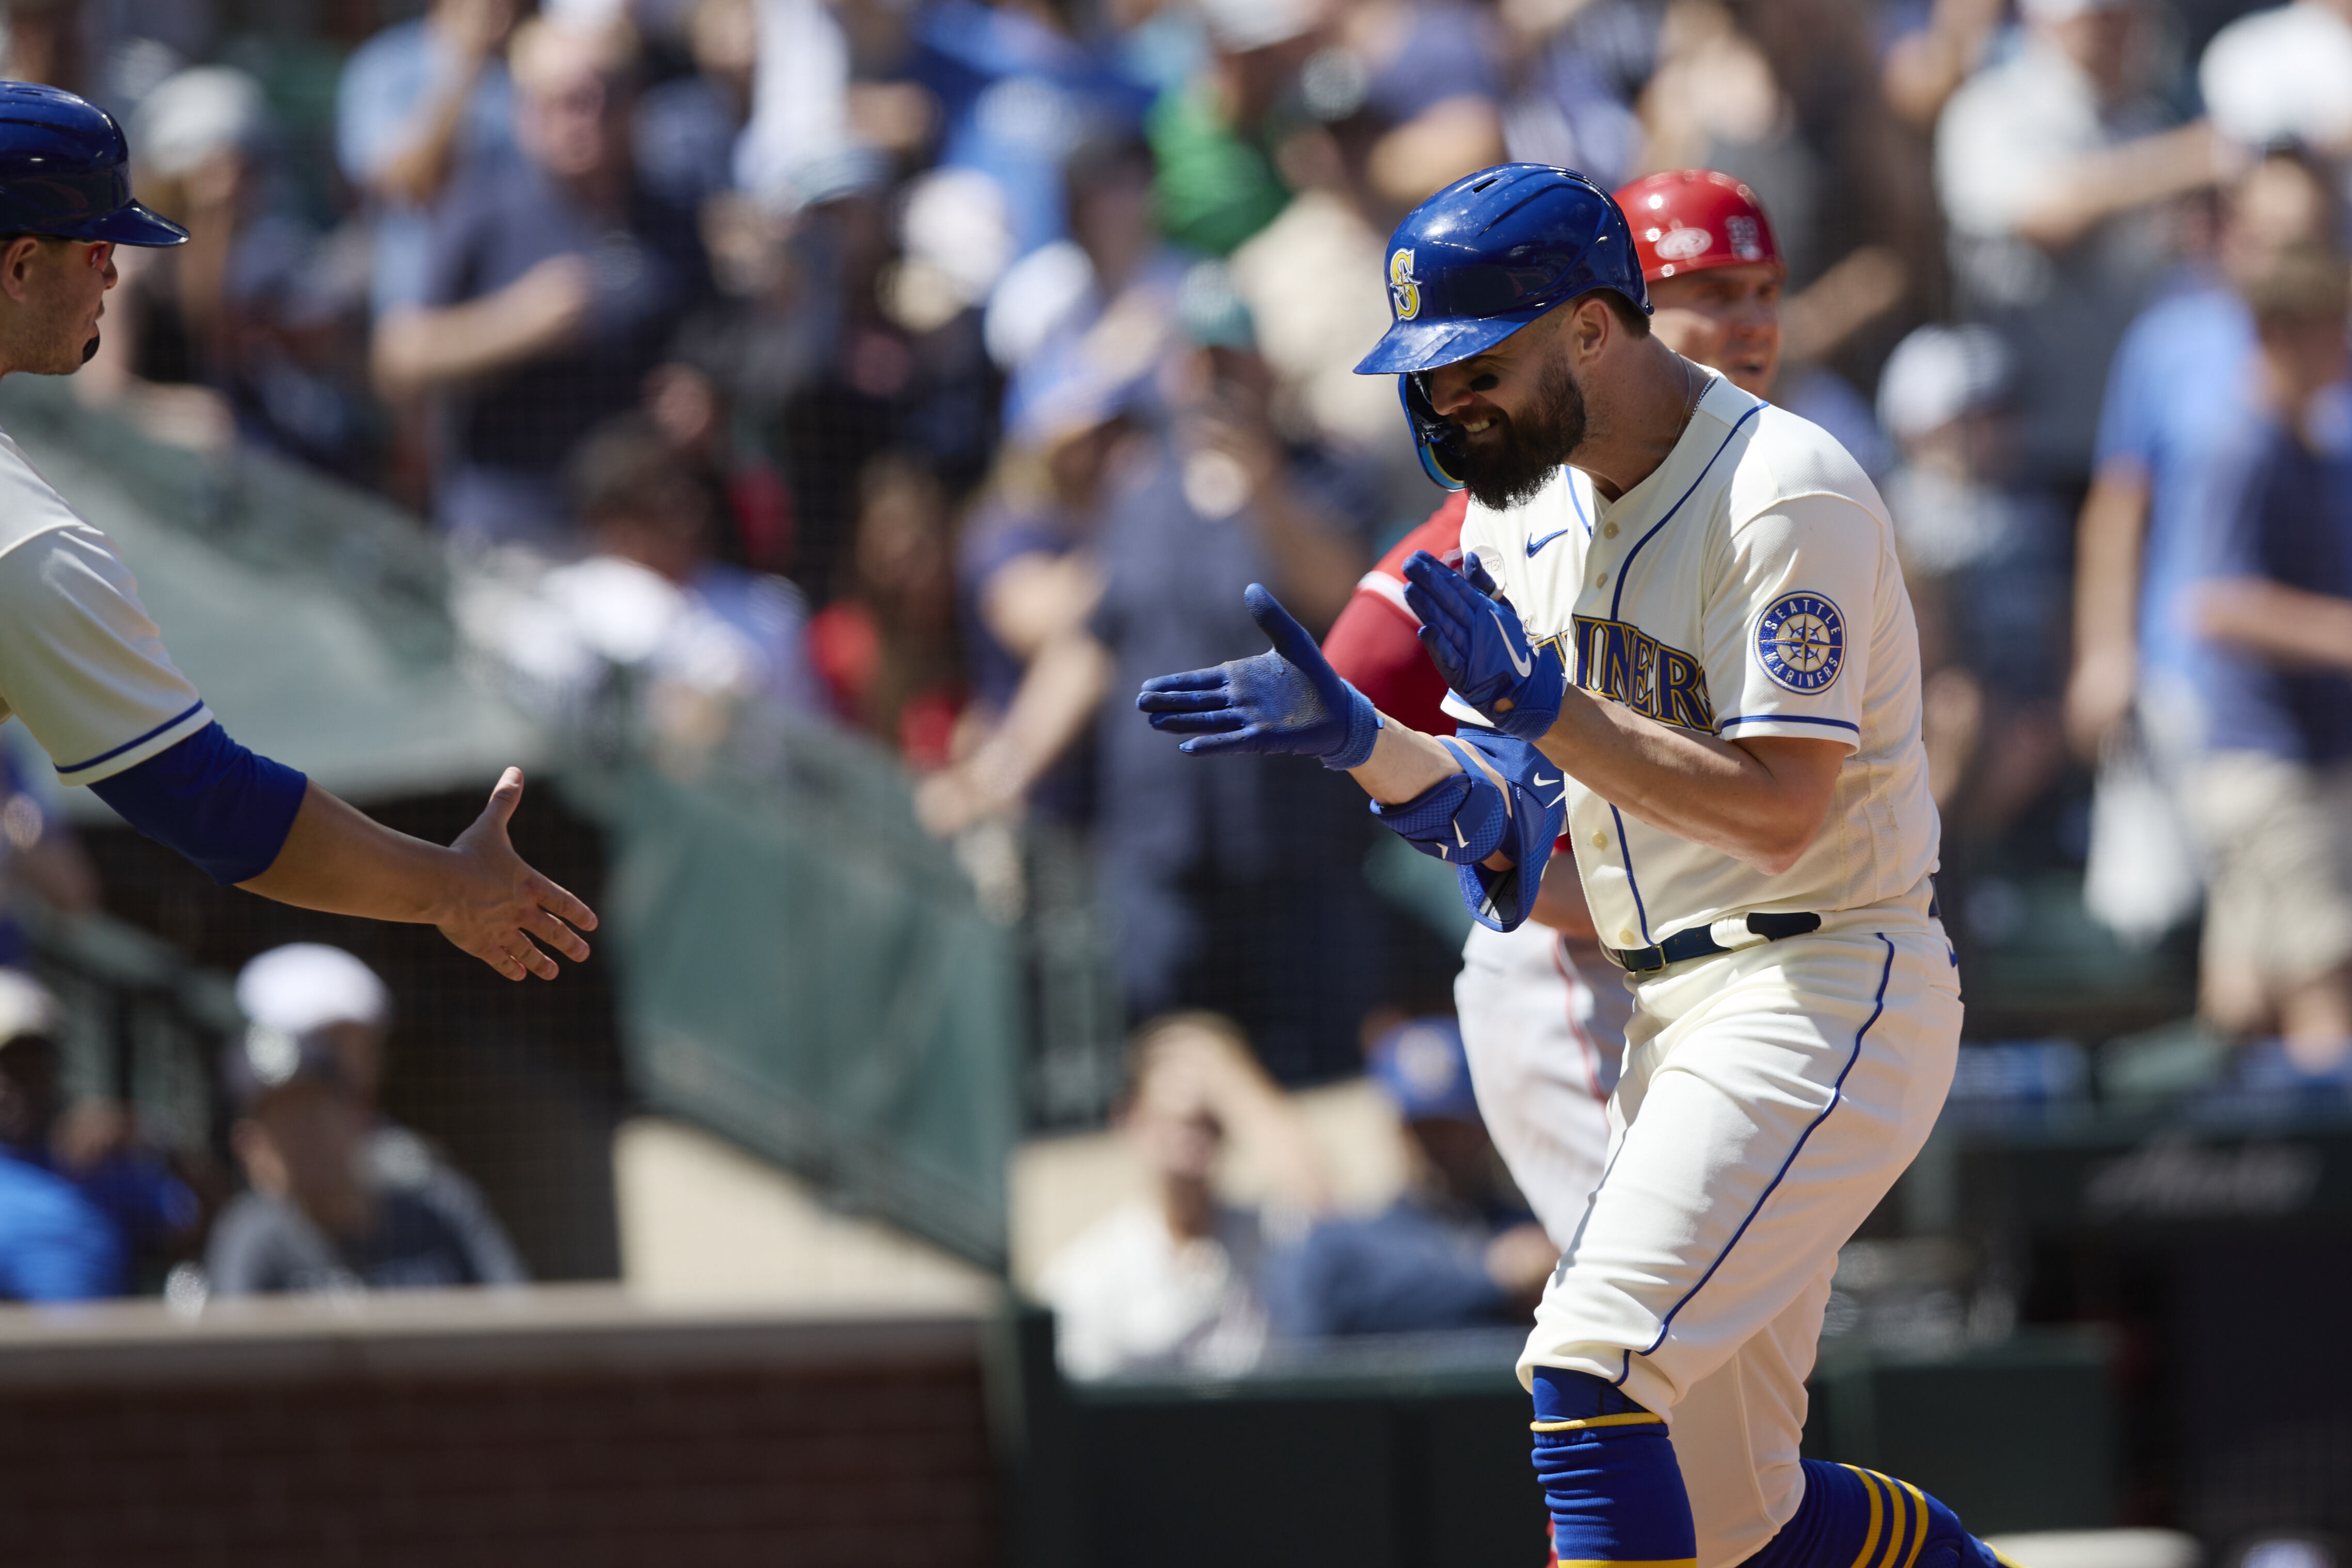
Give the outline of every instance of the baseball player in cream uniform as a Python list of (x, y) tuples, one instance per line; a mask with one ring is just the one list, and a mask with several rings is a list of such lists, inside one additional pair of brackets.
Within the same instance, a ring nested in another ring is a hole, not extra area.
[[(1523, 1195), (1557, 1243), (1566, 1249), (1602, 1167), (1609, 1139), (1606, 1104), (1620, 1071), (1632, 992), (1602, 951), (1570, 859), (1549, 868), (1540, 897), (1525, 925), (1507, 933), (1474, 922), (1465, 943), (1454, 1002), (1483, 1118)], [(1780, 293), (1788, 271), (1760, 199), (1741, 181), (1712, 170), (1690, 169), (1648, 174), (1612, 193), (1632, 221), (1633, 245), (1654, 307), (1654, 332), (1671, 349), (1757, 396), (1769, 396), (1781, 356)], [(1469, 496), (1457, 490), (1376, 562), (1322, 643), (1332, 667), (1386, 714), (1426, 733), (1452, 733), (1454, 721), (1441, 709), (1448, 689), (1417, 643), (1420, 622), (1405, 601), (1404, 561), (1420, 549), (1458, 565)]]
[(1509, 164), (1448, 186), (1399, 226), (1389, 262), (1395, 324), (1360, 370), (1392, 373), (1432, 475), (1472, 492), (1460, 538), (1467, 576), (1426, 553), (1406, 562), (1407, 595), (1461, 729), (1435, 738), (1388, 720), (1338, 676), (1262, 589), (1249, 596), (1272, 653), (1149, 682), (1138, 703), (1190, 750), (1301, 750), (1357, 777), (1383, 823), (1455, 866), (1475, 915), (1504, 929), (1526, 920), (1555, 833), (1569, 841), (1599, 938), (1635, 986), (1603, 1171), (1570, 1238), (1519, 1364), (1536, 1402), (1536, 1458), (1563, 1563), (1986, 1568), (1995, 1560), (1941, 1504), (1903, 1481), (1799, 1457), (1809, 1374), (1838, 1250), (1926, 1141), (1950, 1082), (1962, 1011), (1954, 959), (1931, 905), (1938, 831), (1920, 743), (1918, 641), (1883, 503), (1857, 464), (1825, 433), (1675, 354), (1648, 332), (1648, 302), (1623, 211), (1579, 174)]

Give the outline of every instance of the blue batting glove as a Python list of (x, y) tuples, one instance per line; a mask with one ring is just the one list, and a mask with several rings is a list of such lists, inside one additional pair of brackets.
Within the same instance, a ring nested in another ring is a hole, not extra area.
[(1519, 617), (1474, 556), (1465, 558), (1466, 577), (1426, 551), (1415, 551), (1404, 563), (1406, 602), (1422, 622), (1418, 636), (1450, 687), (1500, 731), (1532, 743), (1556, 722), (1567, 683), (1557, 644), (1532, 650)]
[(1192, 756), (1228, 752), (1286, 753), (1318, 757), (1334, 769), (1353, 768), (1369, 758), (1380, 724), (1370, 702), (1333, 670), (1312, 638), (1262, 585), (1251, 584), (1244, 598), (1252, 618), (1274, 644), (1272, 652), (1208, 668), (1153, 678), (1144, 683), (1136, 703), (1156, 729), (1191, 737), (1179, 748)]

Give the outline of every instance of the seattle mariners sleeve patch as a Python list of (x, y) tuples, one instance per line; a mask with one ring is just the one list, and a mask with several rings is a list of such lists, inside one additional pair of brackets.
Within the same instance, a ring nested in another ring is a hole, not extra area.
[(1757, 624), (1755, 646), (1758, 661), (1768, 676), (1783, 689), (1807, 695), (1821, 694), (1832, 685), (1842, 668), (1845, 648), (1845, 632), (1841, 613), (1834, 602), (1822, 594), (1793, 591), (1776, 600), (1763, 611)]

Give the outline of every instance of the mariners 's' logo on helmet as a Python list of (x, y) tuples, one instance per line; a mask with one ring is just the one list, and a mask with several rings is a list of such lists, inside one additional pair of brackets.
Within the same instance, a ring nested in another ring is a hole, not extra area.
[(1389, 267), (1389, 283), (1395, 317), (1400, 320), (1414, 319), (1422, 303), (1419, 282), (1413, 273), (1414, 252), (1410, 248), (1402, 248), (1392, 254)]
[(1843, 665), (1844, 632), (1841, 612), (1828, 597), (1808, 592), (1784, 594), (1767, 607), (1759, 620), (1756, 636), (1757, 658), (1769, 677), (1785, 689), (1807, 695), (1821, 693), (1832, 685)]

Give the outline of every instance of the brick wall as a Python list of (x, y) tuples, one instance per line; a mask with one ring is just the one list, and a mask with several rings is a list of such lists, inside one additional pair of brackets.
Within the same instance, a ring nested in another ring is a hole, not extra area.
[(0, 1322), (0, 1536), (10, 1568), (162, 1563), (176, 1568), (361, 1568), (362, 1564), (648, 1566), (790, 1564), (793, 1568), (958, 1568), (998, 1561), (995, 1489), (983, 1413), (975, 1323), (853, 1324), (651, 1322), (625, 1308), (601, 1324), (577, 1311), (535, 1328), (513, 1314), (489, 1332), (465, 1322), (466, 1304), (444, 1298), (440, 1327), (297, 1319), (176, 1330), (158, 1318), (151, 1333), (28, 1336)]

